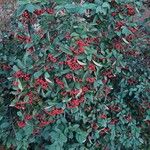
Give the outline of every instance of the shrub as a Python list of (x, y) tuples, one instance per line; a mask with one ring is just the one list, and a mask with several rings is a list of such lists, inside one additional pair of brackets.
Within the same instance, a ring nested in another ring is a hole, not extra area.
[(33, 1), (35, 2), (23, 1), (19, 1), (19, 7), (14, 17), (14, 30), (11, 34), (12, 38), (2, 45), (2, 75), (3, 79), (0, 106), (0, 131), (1, 142), (8, 148), (12, 147), (19, 150), (25, 150), (30, 147), (34, 149), (43, 149), (56, 150), (63, 149), (68, 150), (81, 149), (109, 149), (113, 150), (118, 149), (140, 149), (149, 147), (149, 125), (150, 121), (149, 84), (149, 71), (141, 60), (143, 54), (138, 45), (138, 41), (141, 40), (136, 34), (139, 29), (138, 25), (132, 21), (132, 16), (139, 11), (142, 3), (135, 0), (134, 2), (117, 0), (76, 2), (58, 1), (50, 2), (44, 1)]

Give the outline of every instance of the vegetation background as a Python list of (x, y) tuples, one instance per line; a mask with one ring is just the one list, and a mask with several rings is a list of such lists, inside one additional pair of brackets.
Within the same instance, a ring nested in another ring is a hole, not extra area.
[[(148, 49), (149, 46), (150, 48), (150, 37), (149, 39), (150, 33), (150, 25), (149, 21), (150, 17), (150, 4), (149, 0), (146, 0), (144, 6), (141, 10), (142, 16), (135, 15), (133, 18), (133, 22), (138, 22), (140, 27), (140, 28), (136, 34), (138, 38), (144, 39), (138, 42), (140, 43), (136, 44), (139, 45), (140, 48), (143, 49), (144, 57), (143, 55), (136, 58), (143, 67), (148, 68), (150, 67), (150, 53)], [(4, 44), (4, 45), (10, 44), (11, 46), (10, 41), (11, 35), (13, 33), (12, 26), (12, 17), (14, 13), (18, 8), (16, 0), (0, 0), (0, 37), (0, 42)], [(4, 146), (0, 146), (0, 150), (4, 150)], [(3, 62), (0, 62), (0, 67), (4, 66), (3, 65)], [(8, 35), (10, 36), (9, 38), (4, 38)], [(2, 77), (4, 76), (0, 75), (1, 78), (4, 78)], [(144, 47), (146, 44), (146, 50), (145, 47)]]

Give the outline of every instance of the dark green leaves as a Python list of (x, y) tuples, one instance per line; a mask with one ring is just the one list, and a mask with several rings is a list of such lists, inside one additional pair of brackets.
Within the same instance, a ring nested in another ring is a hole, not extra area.
[(110, 8), (110, 4), (108, 2), (104, 2), (102, 5), (98, 5), (96, 9), (96, 13), (100, 13), (104, 15), (108, 14), (107, 13), (107, 10), (111, 9)]
[(87, 132), (80, 130), (76, 132), (76, 140), (81, 144), (85, 142), (88, 134)]
[(31, 13), (33, 13), (36, 9), (40, 9), (41, 8), (37, 5), (31, 4), (33, 3), (30, 3), (26, 4), (20, 5), (17, 11), (17, 16), (18, 16), (22, 15), (25, 10), (26, 10)]
[(75, 4), (67, 4), (63, 6), (60, 6), (56, 7), (58, 10), (65, 9), (70, 13), (78, 13), (82, 14), (85, 13), (86, 10), (89, 9), (93, 10), (96, 9), (96, 5), (91, 3), (84, 3), (83, 5), (79, 6)]
[(26, 5), (22, 5), (18, 8), (17, 12), (17, 16), (19, 16), (23, 14), (23, 13), (26, 9)]
[(34, 73), (34, 78), (38, 78), (43, 74), (43, 70), (39, 70), (39, 71)]
[(110, 9), (110, 4), (108, 2), (104, 2), (102, 5), (103, 8), (107, 8)]
[(132, 33), (127, 27), (123, 26), (122, 29), (122, 34), (126, 35), (127, 37), (129, 34), (133, 34)]

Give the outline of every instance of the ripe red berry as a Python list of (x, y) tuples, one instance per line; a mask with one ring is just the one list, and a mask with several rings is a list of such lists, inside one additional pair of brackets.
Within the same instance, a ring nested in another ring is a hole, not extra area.
[(18, 121), (17, 124), (20, 128), (22, 128), (26, 126), (26, 125), (25, 121)]

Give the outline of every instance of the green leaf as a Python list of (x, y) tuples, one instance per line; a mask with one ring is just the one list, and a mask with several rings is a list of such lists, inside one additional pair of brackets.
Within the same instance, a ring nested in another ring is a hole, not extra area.
[(61, 4), (64, 0), (56, 0), (54, 1), (58, 4)]
[(16, 72), (20, 70), (15, 64), (13, 67), (14, 72), (15, 71)]
[(80, 35), (75, 32), (71, 33), (71, 36), (74, 37), (80, 37), (78, 36)]
[(125, 34), (127, 37), (130, 33), (131, 34), (133, 33), (125, 26), (123, 26), (122, 29), (122, 34)]
[(22, 91), (23, 91), (23, 87), (21, 82), (18, 78), (18, 88)]
[(19, 16), (23, 14), (23, 13), (26, 9), (26, 5), (22, 5), (18, 7), (20, 8), (17, 9), (17, 16)]
[(27, 49), (33, 46), (35, 44), (31, 43), (27, 43), (24, 47), (26, 49)]
[(23, 62), (25, 65), (25, 67), (28, 62), (29, 54), (27, 53), (26, 52), (23, 58)]
[(7, 128), (10, 124), (7, 122), (5, 122), (1, 124), (0, 127), (0, 128), (4, 129), (2, 128)]
[(96, 13), (101, 12), (102, 12), (102, 7), (100, 6), (99, 5), (96, 9)]
[(139, 138), (140, 143), (142, 143), (143, 145), (144, 142), (145, 141), (141, 138)]
[(74, 54), (70, 51), (68, 46), (65, 46), (61, 45), (61, 51), (67, 54), (72, 55)]
[(70, 72), (70, 69), (66, 69), (58, 73), (58, 76), (62, 76), (63, 75)]
[(34, 74), (34, 78), (39, 78), (43, 73), (43, 71), (41, 70), (35, 73)]
[(25, 135), (29, 137), (32, 133), (33, 129), (33, 128), (34, 127), (29, 124), (27, 125), (22, 129), (25, 131)]
[(26, 10), (27, 10), (32, 13), (37, 9), (41, 8), (39, 7), (37, 8), (36, 6), (30, 3), (31, 4), (27, 4), (26, 6)]
[(85, 142), (87, 137), (87, 132), (83, 131), (79, 131), (81, 132), (77, 132), (76, 135), (76, 140), (81, 144)]
[(102, 5), (102, 7), (110, 9), (110, 4), (108, 2), (104, 2)]
[(54, 142), (54, 143), (50, 145), (46, 145), (45, 148), (47, 150), (62, 150), (62, 146), (57, 142)]
[(111, 138), (110, 136), (111, 140), (114, 140), (116, 135), (115, 128), (116, 127), (112, 127), (111, 130)]
[(121, 68), (120, 67), (116, 67), (117, 73), (121, 73)]
[(61, 132), (59, 137), (60, 141), (64, 143), (67, 142), (67, 137), (62, 133)]
[(89, 73), (88, 69), (83, 75), (83, 76), (82, 80), (85, 81)]
[(46, 77), (44, 78), (49, 78), (50, 76), (51, 75), (47, 72), (45, 72), (44, 76)]
[(120, 20), (121, 19), (123, 19), (124, 18), (122, 14), (119, 13)]
[(105, 9), (100, 6), (99, 5), (96, 9), (96, 13), (101, 13), (105, 15), (106, 15), (107, 12), (106, 9)]
[(20, 69), (24, 69), (25, 67), (25, 66), (22, 61), (21, 63), (21, 60), (17, 59), (17, 65)]
[(82, 5), (84, 9), (85, 7), (85, 11), (87, 9), (93, 9), (91, 10), (96, 9), (96, 4), (88, 3), (86, 3)]
[(55, 140), (57, 140), (59, 138), (59, 134), (55, 131), (52, 131), (50, 134), (52, 139)]
[(98, 80), (94, 82), (94, 88), (101, 87), (99, 86), (103, 85), (102, 81), (100, 80)]
[(21, 132), (17, 132), (15, 135), (17, 140), (20, 141), (22, 140), (22, 136), (23, 136)]
[(0, 122), (3, 118), (3, 116), (0, 116)]
[(23, 118), (23, 114), (19, 111), (18, 110), (17, 115), (22, 118)]

